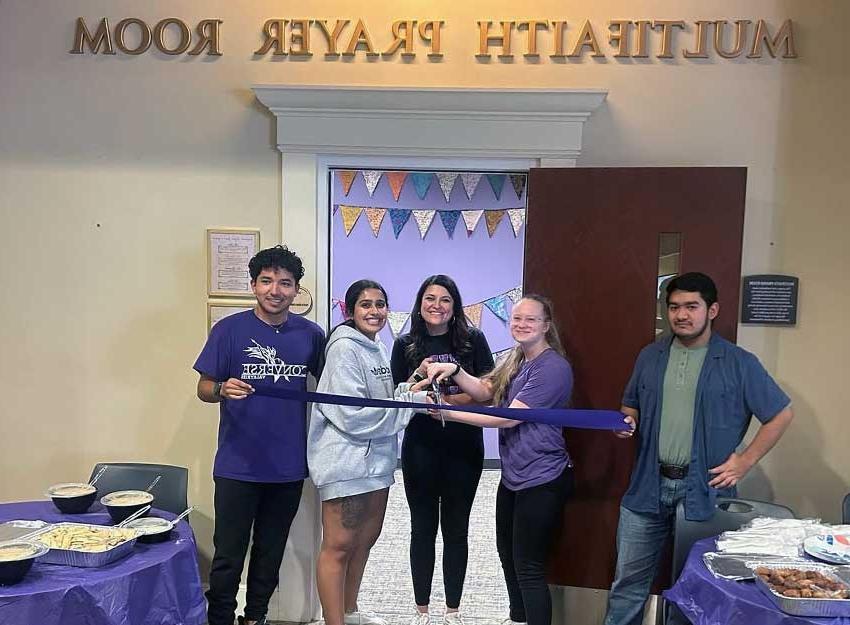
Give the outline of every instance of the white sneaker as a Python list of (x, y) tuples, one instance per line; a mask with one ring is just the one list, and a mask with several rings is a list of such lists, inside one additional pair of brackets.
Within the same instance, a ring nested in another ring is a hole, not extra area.
[(443, 625), (465, 625), (465, 624), (461, 615), (459, 612), (448, 612), (444, 614)]
[(500, 625), (527, 625), (527, 623), (525, 622), (516, 622), (511, 620), (510, 618), (506, 618), (501, 621)]
[(408, 621), (408, 625), (431, 625), (431, 619), (429, 613), (422, 613), (417, 610), (412, 618)]
[(359, 610), (354, 612), (344, 614), (344, 623), (347, 625), (388, 625), (387, 621), (372, 612)]

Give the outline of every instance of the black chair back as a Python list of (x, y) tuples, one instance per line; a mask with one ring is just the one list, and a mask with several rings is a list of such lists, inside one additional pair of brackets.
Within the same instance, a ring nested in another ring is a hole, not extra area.
[(162, 464), (130, 463), (97, 463), (94, 468), (91, 477), (95, 476), (102, 467), (107, 466), (107, 469), (94, 485), (98, 490), (98, 497), (120, 490), (145, 490), (157, 476), (161, 476), (160, 480), (150, 491), (154, 496), (153, 507), (177, 514), (188, 508), (187, 498), (188, 484), (188, 468)]
[(842, 524), (850, 524), (850, 492), (843, 498), (842, 515)]

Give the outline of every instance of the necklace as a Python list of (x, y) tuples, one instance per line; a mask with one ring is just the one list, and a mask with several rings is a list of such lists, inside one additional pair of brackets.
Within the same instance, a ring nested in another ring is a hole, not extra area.
[(286, 320), (285, 320), (279, 324), (272, 324), (266, 321), (259, 316), (255, 313), (255, 317), (261, 321), (264, 324), (270, 328), (273, 329), (276, 334), (279, 334), (281, 330), (286, 323)]

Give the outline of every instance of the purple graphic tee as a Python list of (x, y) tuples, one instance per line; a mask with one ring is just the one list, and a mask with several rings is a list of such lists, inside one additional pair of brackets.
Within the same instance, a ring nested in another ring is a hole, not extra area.
[[(324, 333), (315, 323), (293, 314), (277, 329), (261, 321), (252, 310), (226, 317), (215, 324), (205, 345), (194, 365), (196, 371), (222, 382), (232, 377), (242, 380), (257, 388), (264, 386), (305, 391), (308, 372), (318, 379), (322, 361)], [(285, 482), (301, 480), (307, 476), (306, 457), (306, 405), (302, 402), (252, 395), (242, 400), (223, 400), (220, 404), (220, 422), (213, 474), (218, 477), (257, 482)]]
[[(546, 483), (558, 477), (571, 462), (565, 443), (561, 426), (524, 422), (513, 427), (499, 430), (499, 446), (502, 465), (502, 482), (510, 490), (526, 489)], [(502, 403), (502, 407), (508, 407), (516, 398), (531, 408), (561, 408), (566, 406), (570, 398), (573, 385), (573, 374), (569, 363), (553, 349), (548, 349), (529, 362), (524, 362), (511, 382), (507, 396)]]

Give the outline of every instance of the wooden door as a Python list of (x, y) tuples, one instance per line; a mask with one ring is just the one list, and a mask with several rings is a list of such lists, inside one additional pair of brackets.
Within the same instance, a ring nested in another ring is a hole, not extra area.
[[(565, 348), (575, 373), (574, 408), (617, 409), (639, 349), (654, 340), (660, 234), (681, 233), (680, 273), (699, 270), (710, 275), (717, 283), (721, 308), (713, 329), (734, 342), (736, 337), (746, 181), (746, 168), (577, 168), (569, 169), (532, 169), (529, 175), (524, 291), (544, 294), (553, 300)], [(576, 463), (576, 493), (565, 509), (563, 528), (550, 565), (550, 582), (568, 586), (608, 589), (612, 581), (616, 556), (615, 540), (620, 500), (627, 486), (634, 459), (636, 440), (620, 440), (609, 432), (566, 430), (567, 445)]]

